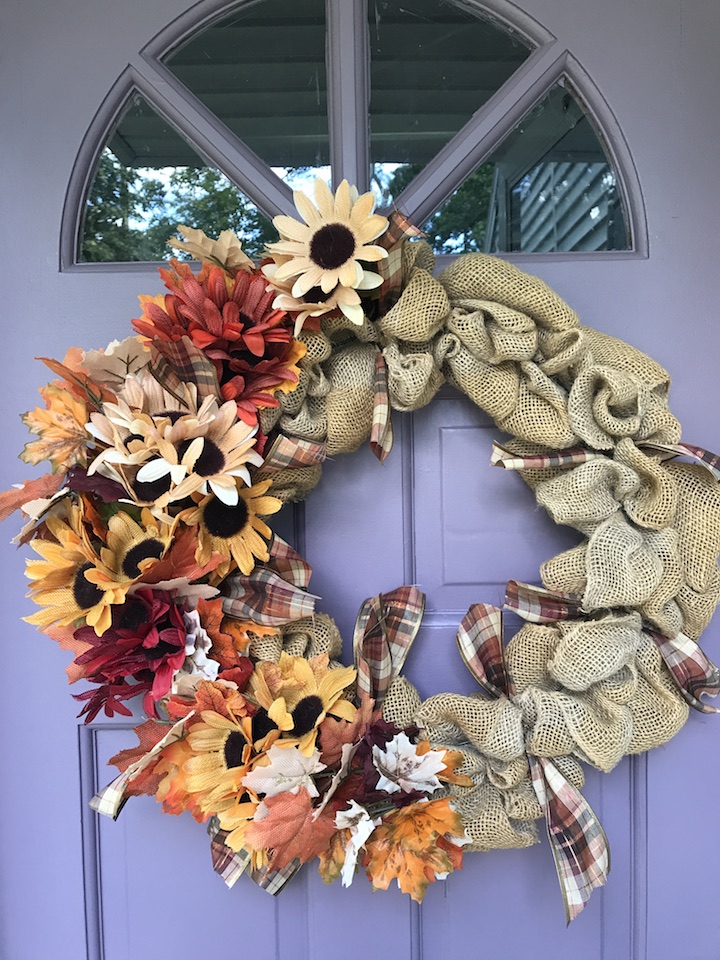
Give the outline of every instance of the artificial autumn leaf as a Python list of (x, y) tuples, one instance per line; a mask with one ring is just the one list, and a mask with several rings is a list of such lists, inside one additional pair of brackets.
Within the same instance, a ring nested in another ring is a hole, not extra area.
[(114, 503), (127, 497), (125, 489), (120, 483), (108, 478), (97, 472), (89, 477), (87, 471), (79, 466), (74, 466), (67, 473), (67, 484), (69, 489), (81, 493), (92, 493), (105, 503)]
[(436, 776), (444, 767), (443, 751), (427, 750), (420, 754), (404, 732), (397, 734), (383, 747), (375, 745), (372, 752), (373, 763), (380, 775), (376, 788), (391, 793), (401, 790), (408, 793), (416, 790), (430, 794), (440, 787), (440, 782)]
[(325, 849), (336, 830), (334, 822), (335, 811), (328, 806), (317, 819), (313, 819), (314, 812), (311, 798), (305, 789), (301, 788), (297, 794), (283, 793), (263, 801), (269, 813), (264, 818), (249, 824), (245, 838), (247, 845), (257, 850), (273, 850), (268, 862), (272, 869), (280, 869), (297, 858), (303, 863), (308, 862)]
[[(61, 649), (70, 650), (76, 659), (92, 647), (93, 645), (75, 637), (75, 628), (72, 624), (67, 626), (62, 626), (55, 624), (44, 628), (42, 632), (58, 643)], [(73, 683), (87, 675), (84, 666), (73, 661), (66, 669), (69, 683)]]
[(360, 697), (360, 705), (353, 720), (347, 721), (327, 716), (319, 726), (321, 753), (321, 760), (328, 766), (332, 766), (340, 761), (344, 744), (355, 743), (363, 734), (367, 725), (371, 722), (375, 700), (371, 699), (363, 692)]
[(231, 636), (236, 650), (241, 653), (247, 653), (253, 640), (259, 637), (278, 635), (279, 631), (274, 627), (266, 626), (247, 620), (239, 620), (229, 617), (225, 617), (222, 626), (223, 632)]
[(102, 402), (116, 402), (117, 398), (112, 392), (95, 384), (80, 366), (72, 370), (71, 355), (72, 351), (68, 351), (65, 364), (51, 358), (42, 357), (34, 358), (41, 361), (54, 373), (60, 377), (75, 397), (84, 402), (88, 401), (94, 406), (101, 410)]
[(19, 458), (32, 466), (48, 459), (54, 473), (63, 472), (69, 466), (86, 462), (88, 445), (90, 438), (85, 427), (88, 417), (87, 405), (62, 386), (51, 383), (39, 389), (46, 408), (37, 407), (21, 416), (22, 423), (39, 439), (28, 442)]
[(340, 877), (345, 860), (345, 848), (350, 836), (350, 830), (337, 830), (331, 838), (327, 847), (318, 853), (319, 864), (318, 871), (325, 884), (331, 884)]
[(264, 795), (266, 799), (286, 792), (296, 793), (301, 789), (306, 790), (311, 797), (318, 797), (319, 793), (313, 779), (314, 775), (326, 769), (325, 765), (319, 762), (320, 753), (316, 750), (309, 756), (305, 756), (295, 747), (287, 748), (273, 744), (253, 770), (243, 778), (242, 785), (248, 788), (256, 795)]
[[(122, 773), (132, 764), (142, 759), (168, 732), (168, 726), (151, 719), (135, 727), (134, 731), (139, 741), (137, 746), (120, 751), (107, 762), (113, 765)], [(125, 790), (126, 795), (154, 795), (164, 774), (158, 775), (155, 769), (157, 765), (158, 759), (151, 763), (127, 784)]]
[(164, 702), (165, 709), (171, 719), (180, 719), (195, 710), (198, 714), (204, 711), (211, 711), (229, 720), (252, 715), (253, 709), (234, 685), (219, 681), (202, 681), (199, 685), (193, 701), (176, 696), (170, 696)]
[[(449, 851), (448, 846), (456, 846), (459, 851), (464, 829), (461, 818), (452, 808), (448, 799), (444, 798), (440, 800), (416, 803), (387, 814), (366, 844), (366, 851), (362, 861), (374, 889), (387, 889), (392, 880), (397, 880), (400, 889), (411, 896), (416, 902), (421, 902), (428, 884), (435, 881), (438, 875), (444, 875), (461, 866), (462, 852)], [(456, 837), (459, 842), (453, 845), (449, 838)]]
[[(474, 782), (470, 777), (456, 772), (458, 768), (463, 762), (464, 758), (462, 752), (445, 749), (443, 758), (445, 765), (437, 774), (438, 779), (445, 783), (450, 783), (463, 786), (473, 786)], [(430, 742), (426, 740), (422, 740), (416, 746), (417, 753), (421, 755), (431, 750)]]
[(237, 666), (239, 657), (234, 645), (233, 637), (222, 630), (222, 622), (224, 617), (221, 598), (207, 600), (200, 598), (197, 604), (197, 611), (200, 616), (203, 627), (212, 641), (212, 646), (210, 654), (223, 668), (229, 669)]
[(52, 496), (62, 485), (65, 477), (61, 474), (47, 474), (38, 478), (25, 481), (22, 485), (0, 493), (0, 522), (10, 516), (13, 512), (32, 500), (46, 499)]
[(226, 270), (233, 276), (241, 269), (252, 271), (254, 267), (253, 261), (242, 251), (241, 241), (233, 231), (229, 230), (222, 231), (216, 240), (206, 236), (202, 230), (181, 225), (176, 228), (183, 238), (173, 237), (167, 241), (169, 246), (189, 253), (194, 259), (214, 264)]
[(179, 528), (165, 557), (157, 561), (142, 577), (143, 583), (156, 584), (166, 581), (184, 579), (190, 582), (199, 580), (218, 566), (225, 558), (219, 554), (213, 554), (207, 564), (200, 566), (195, 559), (195, 553), (197, 549), (197, 534), (195, 529), (190, 527)]

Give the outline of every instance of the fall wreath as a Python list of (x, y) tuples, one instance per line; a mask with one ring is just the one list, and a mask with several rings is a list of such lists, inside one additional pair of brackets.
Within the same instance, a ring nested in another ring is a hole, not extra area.
[[(87, 722), (99, 713), (132, 715), (125, 701), (141, 696), (147, 719), (135, 728), (139, 743), (112, 758), (121, 774), (91, 801), (95, 810), (116, 817), (130, 795), (153, 794), (168, 814), (186, 811), (209, 827), (213, 867), (231, 886), (243, 872), (275, 894), (304, 863), (317, 858), (324, 881), (350, 883), (359, 868), (383, 890), (393, 881), (419, 901), (428, 884), (458, 868), (466, 851), (527, 846), (537, 841), (536, 820), (545, 817), (569, 920), (576, 916), (610, 869), (606, 835), (581, 794), (584, 762), (608, 772), (621, 758), (663, 744), (684, 725), (689, 707), (714, 712), (700, 697), (720, 692), (719, 672), (696, 645), (720, 598), (720, 490), (717, 457), (680, 441), (680, 425), (667, 407), (668, 375), (656, 362), (619, 340), (580, 325), (576, 314), (541, 280), (485, 254), (466, 254), (435, 278), (432, 251), (403, 215), (379, 216), (372, 198), (342, 183), (334, 194), (318, 180), (313, 195), (294, 194), (301, 219), (275, 217), (279, 237), (258, 267), (243, 254), (239, 239), (227, 230), (216, 241), (185, 227), (171, 245), (203, 263), (200, 270), (176, 259), (161, 271), (168, 293), (143, 297), (134, 336), (100, 350), (71, 349), (62, 362), (44, 359), (57, 378), (40, 391), (45, 403), (22, 418), (34, 435), (20, 456), (31, 465), (48, 460), (53, 472), (0, 495), (0, 517), (20, 508), (26, 521), (17, 539), (37, 554), (27, 565), (31, 599), (41, 608), (27, 619), (74, 654), (68, 679), (90, 684), (76, 697)], [(504, 646), (501, 610), (478, 602), (457, 630), (459, 651), (479, 685), (477, 695), (440, 694), (423, 701), (400, 672), (423, 615), (424, 596), (411, 586), (363, 602), (353, 637), (355, 667), (341, 665), (339, 631), (308, 591), (310, 567), (267, 523), (285, 502), (303, 499), (318, 481), (324, 460), (368, 442), (381, 461), (392, 449), (391, 410), (415, 410), (427, 404), (445, 381), (469, 397), (513, 440), (493, 447), (492, 463), (519, 472), (554, 521), (577, 528), (584, 542), (542, 565), (543, 588), (510, 581), (505, 605), (528, 621)]]

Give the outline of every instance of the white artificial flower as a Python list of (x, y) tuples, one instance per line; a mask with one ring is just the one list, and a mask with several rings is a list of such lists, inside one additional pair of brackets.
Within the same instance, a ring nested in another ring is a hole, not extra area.
[(207, 656), (212, 646), (212, 641), (202, 626), (199, 615), (195, 609), (182, 614), (186, 632), (185, 643), (185, 650), (186, 658), (182, 666), (173, 677), (172, 694), (186, 695), (193, 692), (202, 680), (216, 681), (220, 664)]
[(287, 792), (297, 794), (300, 788), (305, 788), (311, 797), (318, 797), (319, 793), (312, 778), (314, 774), (326, 769), (326, 765), (319, 762), (320, 752), (316, 750), (309, 756), (304, 756), (297, 747), (279, 747), (273, 744), (266, 755), (270, 762), (265, 766), (258, 766), (241, 780), (242, 785), (249, 788), (259, 795), (264, 794), (266, 798)]
[(373, 746), (373, 762), (380, 775), (377, 788), (392, 793), (401, 790), (408, 793), (416, 790), (430, 794), (442, 785), (435, 775), (445, 768), (444, 751), (431, 750), (419, 756), (416, 747), (409, 739), (406, 734), (401, 732), (393, 737), (384, 750), (377, 746)]

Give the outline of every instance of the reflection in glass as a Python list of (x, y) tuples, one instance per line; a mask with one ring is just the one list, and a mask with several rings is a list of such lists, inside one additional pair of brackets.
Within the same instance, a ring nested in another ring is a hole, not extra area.
[(244, 6), (207, 27), (165, 59), (166, 65), (180, 81), (241, 139), (271, 167), (301, 167), (308, 171), (329, 164), (325, 48), (325, 0), (262, 0)]
[(458, 4), (441, 0), (369, 0), (371, 68), (370, 141), (373, 188), (381, 203), (390, 204), (410, 181), (444, 147), (472, 116), (505, 82), (530, 54), (530, 46), (507, 29)]
[(103, 150), (86, 200), (78, 260), (84, 262), (158, 261), (176, 255), (182, 259), (184, 255), (172, 252), (166, 243), (180, 224), (192, 225), (215, 237), (222, 229), (233, 229), (244, 238), (243, 247), (250, 256), (258, 256), (265, 242), (276, 238), (270, 221), (222, 174), (206, 165), (188, 143), (148, 105), (142, 96), (134, 94)]
[(542, 99), (480, 167), (461, 186), (423, 228), (439, 253), (459, 253), (477, 250), (489, 252), (534, 252), (620, 250), (630, 249), (627, 223), (614, 171), (595, 130), (585, 111), (565, 86), (557, 85)]

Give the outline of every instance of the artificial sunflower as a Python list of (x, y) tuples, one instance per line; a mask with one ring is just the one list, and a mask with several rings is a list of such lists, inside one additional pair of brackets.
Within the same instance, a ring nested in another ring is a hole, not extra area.
[[(182, 512), (179, 518), (189, 526), (198, 526), (198, 548), (195, 559), (201, 566), (209, 562), (213, 554), (221, 554), (229, 561), (234, 561), (245, 576), (252, 571), (257, 560), (265, 561), (269, 559), (268, 545), (264, 539), (272, 537), (272, 531), (261, 518), (276, 513), (283, 504), (278, 498), (265, 495), (272, 485), (272, 481), (266, 480), (238, 491), (238, 502), (234, 505), (229, 505), (216, 497), (209, 495), (198, 502), (196, 507)], [(229, 568), (229, 564), (219, 569), (224, 577)]]
[(297, 744), (304, 755), (309, 756), (315, 748), (317, 729), (328, 713), (351, 722), (357, 710), (342, 694), (355, 678), (356, 670), (351, 667), (329, 669), (327, 653), (309, 659), (291, 656), (283, 652), (278, 663), (263, 661), (258, 663), (250, 680), (248, 697), (253, 700), (266, 712), (268, 720), (287, 736), (278, 741), (279, 745)]
[(295, 318), (294, 334), (296, 338), (303, 329), (316, 330), (320, 328), (320, 317), (336, 315), (339, 311), (358, 326), (362, 324), (365, 316), (361, 303), (361, 298), (355, 289), (338, 285), (331, 293), (326, 293), (317, 285), (304, 293), (302, 297), (295, 297), (292, 293), (292, 282), (281, 283), (276, 277), (279, 266), (293, 258), (276, 256), (276, 263), (265, 264), (262, 269), (270, 284), (278, 293), (272, 305), (282, 309)]
[(142, 578), (142, 574), (157, 561), (164, 557), (173, 542), (173, 536), (176, 524), (167, 524), (157, 521), (149, 509), (145, 508), (141, 511), (140, 523), (136, 522), (128, 512), (120, 510), (108, 520), (105, 544), (100, 550), (100, 561), (111, 572), (111, 578), (135, 581)]
[(210, 710), (202, 711), (202, 721), (193, 725), (186, 739), (194, 754), (182, 764), (186, 777), (185, 782), (187, 791), (195, 795), (198, 808), (208, 815), (215, 814), (221, 806), (225, 806), (240, 794), (246, 793), (241, 781), (250, 771), (253, 754), (251, 732), (251, 722), (249, 718), (227, 718)]
[(55, 624), (66, 626), (81, 620), (92, 626), (99, 637), (111, 625), (113, 605), (122, 604), (133, 579), (115, 580), (91, 547), (83, 531), (81, 506), (71, 504), (66, 507), (68, 514), (67, 522), (57, 516), (49, 515), (45, 520), (47, 531), (53, 539), (35, 539), (30, 545), (42, 559), (27, 562), (26, 575), (31, 581), (31, 599), (43, 609), (28, 617), (26, 621), (42, 628)]
[(274, 277), (280, 283), (296, 277), (291, 293), (298, 299), (318, 285), (326, 295), (339, 286), (364, 290), (373, 289), (383, 283), (380, 275), (363, 269), (359, 262), (377, 262), (389, 256), (387, 250), (370, 242), (384, 233), (388, 226), (388, 219), (374, 213), (375, 200), (371, 192), (359, 196), (344, 179), (333, 196), (324, 182), (317, 178), (314, 189), (315, 203), (298, 190), (294, 194), (294, 202), (306, 224), (286, 216), (275, 217), (273, 222), (282, 238), (280, 242), (269, 244), (267, 249), (273, 257), (287, 258), (276, 270)]

